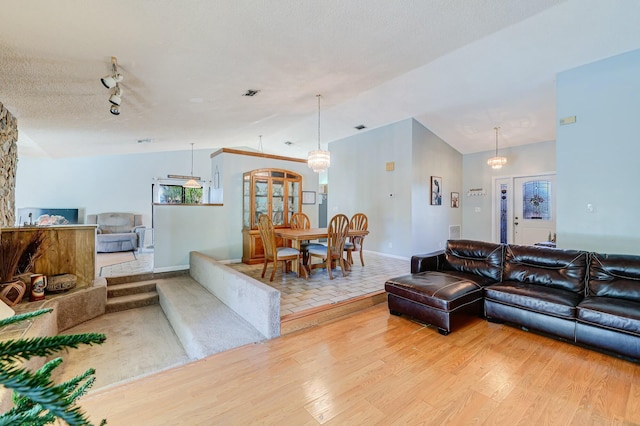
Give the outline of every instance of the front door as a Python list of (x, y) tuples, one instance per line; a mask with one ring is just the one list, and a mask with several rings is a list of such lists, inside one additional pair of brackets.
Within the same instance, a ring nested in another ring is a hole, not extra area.
[(514, 209), (513, 232), (515, 244), (530, 245), (552, 239), (555, 240), (556, 225), (555, 186), (555, 175), (543, 175), (518, 178), (514, 178)]

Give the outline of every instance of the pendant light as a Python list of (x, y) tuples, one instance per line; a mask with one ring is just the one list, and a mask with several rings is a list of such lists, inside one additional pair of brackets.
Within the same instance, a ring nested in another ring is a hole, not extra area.
[(320, 146), (320, 102), (321, 94), (316, 95), (318, 102), (318, 150), (310, 151), (308, 155), (308, 165), (314, 172), (319, 173), (325, 171), (330, 165), (330, 152), (322, 150)]
[(191, 143), (191, 148), (192, 146), (191, 153), (191, 179), (186, 182), (182, 185), (185, 188), (201, 188), (201, 186), (193, 177), (193, 149), (194, 143)]
[(500, 128), (501, 127), (494, 127), (494, 128), (496, 135), (496, 142), (495, 157), (488, 159), (487, 164), (493, 168), (494, 169), (500, 169), (501, 167), (507, 163), (507, 158), (498, 156), (498, 132)]

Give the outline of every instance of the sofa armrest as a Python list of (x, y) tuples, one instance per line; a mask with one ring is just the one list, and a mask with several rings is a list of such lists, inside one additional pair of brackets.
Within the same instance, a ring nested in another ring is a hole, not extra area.
[(141, 248), (144, 243), (145, 229), (147, 228), (143, 225), (138, 225), (140, 226), (135, 226), (132, 231), (133, 232), (137, 234), (137, 247), (135, 248)]
[(442, 270), (444, 264), (445, 258), (445, 254), (444, 250), (425, 254), (421, 254), (412, 256), (411, 261), (411, 274), (427, 271), (437, 271)]

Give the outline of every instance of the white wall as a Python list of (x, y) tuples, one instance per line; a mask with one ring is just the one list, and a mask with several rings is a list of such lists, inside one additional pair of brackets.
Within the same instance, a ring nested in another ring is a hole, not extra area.
[[(433, 133), (416, 121), (413, 121), (413, 171), (411, 184), (412, 192), (412, 225), (410, 229), (412, 240), (412, 254), (436, 251), (445, 247), (446, 241), (449, 237), (449, 225), (462, 225), (462, 217), (461, 208), (451, 208), (451, 192), (458, 192), (462, 202), (462, 155), (457, 151)], [(431, 191), (431, 176), (441, 177), (442, 205), (430, 205)]]
[[(460, 193), (463, 226), (462, 233), (463, 238), (468, 239), (487, 241), (492, 241), (492, 199), (497, 196), (493, 191), (493, 178), (509, 178), (519, 176), (529, 176), (556, 171), (556, 145), (555, 141), (550, 141), (507, 148), (500, 148), (499, 154), (506, 157), (508, 161), (503, 168), (496, 170), (487, 165), (487, 160), (495, 155), (495, 151), (487, 151), (464, 155), (462, 160), (463, 166), (462, 187)], [(467, 191), (473, 188), (483, 188), (487, 195), (467, 197)]]
[[(296, 162), (230, 153), (223, 153), (212, 157), (210, 169), (214, 171), (217, 165), (220, 173), (220, 188), (216, 192), (216, 202), (222, 202), (223, 206), (154, 206), (155, 230), (155, 247), (154, 268), (157, 272), (189, 268), (189, 251), (198, 251), (220, 260), (241, 260), (242, 254), (242, 177), (244, 172), (261, 168), (279, 168), (293, 171), (303, 176), (302, 190), (318, 191), (318, 176), (307, 166), (306, 162)], [(318, 204), (313, 205), (303, 205), (302, 211), (308, 215), (313, 227), (318, 225)]]
[[(367, 214), (369, 233), (364, 244), (365, 250), (404, 256), (411, 256), (411, 175), (412, 171), (411, 148), (412, 121), (411, 119), (361, 133), (329, 144), (331, 155), (331, 166), (328, 171), (328, 219), (340, 212), (350, 217), (355, 213), (360, 212)], [(395, 169), (392, 173), (385, 170), (386, 162), (395, 162)], [(394, 196), (388, 197), (391, 192)]]
[[(461, 155), (412, 118), (330, 143), (332, 164), (329, 170), (329, 194), (328, 199), (329, 217), (339, 212), (350, 216), (358, 211), (368, 215), (370, 233), (365, 242), (365, 249), (378, 252), (405, 257), (421, 252), (437, 250), (447, 240), (449, 224), (460, 224), (460, 209), (450, 209), (449, 192), (459, 188), (461, 179)], [(432, 174), (443, 178), (445, 195), (442, 206), (429, 206), (429, 187)], [(394, 171), (386, 171), (386, 162), (395, 162)]]
[(638, 164), (640, 157), (640, 49), (560, 73), (557, 77), (557, 119), (576, 115), (576, 124), (557, 126), (558, 186), (558, 246), (612, 253), (640, 254), (640, 222), (637, 217), (640, 207), (637, 186), (640, 179), (640, 168)]
[[(151, 227), (152, 201), (152, 183), (154, 178), (166, 178), (167, 174), (189, 175), (191, 170), (191, 150), (183, 151), (111, 156), (56, 159), (19, 156), (16, 185), (16, 209), (27, 207), (56, 208), (77, 208), (82, 209), (79, 215), (79, 221), (83, 224), (87, 214), (106, 212), (130, 212), (143, 215), (143, 223), (147, 226)], [(210, 162), (211, 150), (194, 150), (194, 175), (207, 180), (211, 179)]]

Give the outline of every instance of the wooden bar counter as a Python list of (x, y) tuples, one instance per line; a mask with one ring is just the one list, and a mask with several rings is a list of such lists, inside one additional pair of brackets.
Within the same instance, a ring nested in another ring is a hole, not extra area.
[(60, 274), (73, 274), (77, 276), (76, 288), (91, 286), (95, 278), (95, 258), (96, 254), (95, 245), (96, 225), (61, 225), (55, 226), (8, 228), (1, 228), (2, 239), (9, 238), (27, 239), (38, 230), (45, 230), (47, 249), (41, 258), (37, 260), (33, 273), (40, 273), (48, 276)]

